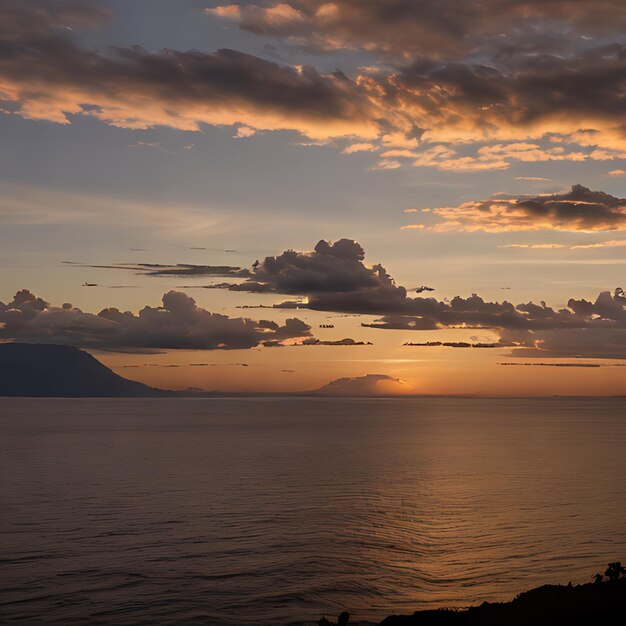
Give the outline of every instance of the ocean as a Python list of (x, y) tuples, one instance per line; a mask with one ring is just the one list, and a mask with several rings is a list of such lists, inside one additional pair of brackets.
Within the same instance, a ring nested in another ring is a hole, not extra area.
[(626, 399), (464, 399), (458, 398), (338, 399), (288, 398), (111, 400), (89, 399), (4, 399), (0, 400), (0, 622), (34, 624), (271, 624), (306, 623), (347, 610), (356, 622), (376, 622), (388, 614), (509, 599), (521, 591), (545, 583), (587, 582), (610, 561), (626, 560)]

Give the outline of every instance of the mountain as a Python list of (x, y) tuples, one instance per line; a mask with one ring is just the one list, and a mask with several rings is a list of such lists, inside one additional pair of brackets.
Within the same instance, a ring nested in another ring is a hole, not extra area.
[(350, 378), (340, 378), (332, 381), (317, 390), (309, 393), (312, 395), (317, 395), (333, 397), (380, 397), (404, 395), (409, 394), (412, 390), (411, 386), (399, 379), (383, 374), (369, 374)]
[(152, 388), (140, 383), (127, 380), (116, 374), (89, 354), (76, 348), (61, 345), (12, 343), (0, 344), (0, 396), (59, 397), (155, 397), (172, 395), (168, 392)]

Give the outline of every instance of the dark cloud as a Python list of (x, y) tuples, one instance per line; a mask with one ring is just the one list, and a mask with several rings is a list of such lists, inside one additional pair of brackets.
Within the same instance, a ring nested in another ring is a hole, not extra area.
[(404, 346), (417, 347), (442, 347), (465, 348), (479, 348), (483, 349), (500, 348), (513, 346), (515, 344), (507, 344), (499, 342), (493, 342), (489, 343), (483, 342), (476, 343), (466, 342), (453, 342), (431, 341), (426, 342), (407, 342), (403, 344)]
[[(513, 347), (515, 353), (537, 356), (595, 356), (599, 358), (626, 358), (626, 298), (622, 289), (602, 293), (593, 301), (570, 299), (566, 308), (556, 309), (542, 303), (489, 302), (474, 293), (468, 297), (456, 296), (447, 302), (431, 297), (408, 297), (406, 289), (397, 285), (382, 265), (366, 266), (363, 248), (356, 242), (343, 239), (332, 244), (321, 240), (312, 252), (287, 251), (277, 257), (268, 257), (255, 268), (252, 277), (235, 286), (239, 290), (246, 290), (249, 283), (252, 291), (262, 291), (305, 296), (308, 303), (297, 303), (301, 307), (320, 311), (378, 315), (383, 317), (361, 326), (377, 329), (415, 331), (468, 328), (492, 329), (501, 334), (498, 342), (427, 342), (426, 345), (443, 345), (459, 348), (488, 348)], [(602, 214), (606, 221), (606, 211), (614, 211), (621, 201), (605, 194), (575, 187), (571, 193), (523, 200), (526, 210), (536, 214), (564, 216), (584, 213), (587, 221), (590, 215)]]
[(307, 296), (308, 304), (290, 302), (290, 306), (303, 306), (316, 310), (359, 313), (376, 312), (394, 302), (401, 304), (406, 301), (406, 289), (397, 286), (381, 264), (369, 267), (364, 264), (364, 250), (358, 243), (347, 239), (341, 239), (333, 243), (320, 240), (312, 252), (285, 251), (279, 256), (265, 258), (257, 267), (253, 268), (251, 278), (239, 284), (222, 286), (233, 290), (257, 293), (274, 293)]
[(588, 327), (584, 328), (543, 330), (544, 331), (518, 331), (504, 330), (500, 333), (503, 340), (513, 342), (519, 346), (511, 354), (518, 357), (549, 358), (573, 358), (626, 359), (626, 325), (622, 320), (621, 324), (608, 325), (606, 320), (601, 320), (597, 324), (595, 320), (590, 320)]
[(345, 338), (337, 340), (320, 340), (316, 338), (311, 337), (304, 340), (300, 345), (330, 346), (365, 346), (374, 345), (370, 342), (362, 341), (357, 341), (351, 338)]
[(312, 252), (297, 252), (290, 249), (275, 257), (267, 257), (253, 270), (253, 274), (248, 283), (242, 284), (241, 289), (254, 290), (260, 285), (264, 288), (270, 288), (273, 292), (294, 295), (308, 295), (313, 293), (350, 292), (377, 287), (388, 278), (382, 266), (366, 267), (363, 262), (365, 255), (363, 248), (357, 242), (347, 239), (341, 239), (332, 243), (323, 240), (319, 241)]
[[(190, 264), (180, 264), (132, 263), (126, 263), (103, 265), (95, 265), (78, 263), (65, 261), (64, 264), (75, 266), (102, 269), (112, 269), (133, 271), (138, 274), (142, 274), (150, 276), (201, 277), (220, 277), (241, 278), (250, 277), (250, 272), (246, 269), (235, 266), (217, 266)], [(87, 283), (85, 286), (96, 286)]]
[(434, 208), (430, 212), (440, 220), (430, 228), (437, 230), (486, 231), (490, 232), (536, 230), (593, 231), (626, 230), (626, 199), (615, 197), (602, 191), (593, 191), (581, 185), (573, 185), (570, 191), (557, 194), (534, 196), (519, 196), (515, 197), (501, 196), (484, 201), (470, 201), (455, 207)]
[[(361, 325), (370, 328), (405, 330), (434, 330), (440, 328), (486, 328), (531, 331), (558, 329), (583, 329), (592, 326), (626, 326), (625, 299), (620, 288), (613, 294), (604, 291), (594, 303), (583, 300), (570, 300), (567, 308), (553, 309), (542, 302), (538, 304), (531, 302), (515, 305), (509, 302), (489, 302), (475, 294), (465, 298), (457, 296), (448, 301), (440, 301), (433, 297), (409, 297), (405, 288), (397, 285), (381, 264), (366, 266), (364, 250), (358, 243), (345, 238), (333, 243), (320, 241), (311, 252), (287, 251), (278, 256), (267, 257), (252, 270), (252, 277), (234, 286), (222, 285), (227, 288), (242, 290), (269, 292), (303, 296), (307, 298), (307, 303), (296, 303), (299, 307), (328, 312), (381, 315), (380, 319)], [(595, 200), (611, 197), (606, 194), (594, 193)], [(547, 203), (560, 203), (554, 196), (547, 196)]]
[[(295, 11), (307, 16), (305, 22), (337, 25), (338, 46), (365, 25), (376, 35), (369, 48), (385, 47), (385, 32), (402, 53), (391, 68), (361, 68), (353, 79), (338, 71), (323, 75), (311, 66), (287, 67), (230, 49), (213, 52), (164, 50), (153, 53), (136, 46), (98, 52), (82, 48), (63, 25), (74, 24), (77, 29), (102, 22), (107, 13), (87, 3), (38, 3), (32, 0), (0, 0), (0, 77), (4, 108), (28, 118), (68, 123), (73, 115), (85, 115), (124, 128), (145, 128), (162, 125), (182, 130), (199, 130), (203, 124), (220, 125), (243, 124), (252, 135), (255, 129), (278, 130), (292, 129), (317, 140), (351, 136), (370, 150), (403, 148), (397, 158), (383, 153), (378, 167), (400, 167), (403, 162), (454, 170), (503, 169), (513, 161), (612, 159), (626, 155), (626, 133), (623, 117), (623, 94), (626, 83), (626, 49), (621, 42), (549, 55), (545, 37), (539, 37), (539, 52), (517, 41), (522, 35), (500, 37), (506, 26), (517, 32), (519, 16), (547, 16), (590, 29), (617, 28), (626, 15), (622, 1), (597, 0), (588, 4), (575, 0), (492, 0), (459, 4), (457, 0), (383, 1), (365, 4), (352, 0), (336, 3), (300, 2), (290, 5), (283, 3), (267, 9), (249, 8), (241, 13), (251, 30), (256, 22), (260, 31), (271, 24), (275, 35), (296, 26)], [(484, 32), (495, 35), (494, 43), (481, 46), (481, 56), (454, 60), (436, 59), (472, 43), (469, 34)], [(548, 133), (559, 135), (563, 141), (548, 148), (533, 144), (520, 148), (520, 138), (542, 138)], [(454, 143), (483, 145), (470, 155), (450, 146)], [(559, 41), (570, 39), (557, 29)]]
[[(415, 104), (435, 115), (452, 116), (455, 111), (483, 112), (485, 122), (497, 119), (525, 125), (559, 111), (569, 115), (586, 114), (608, 116), (622, 122), (621, 89), (625, 82), (626, 48), (622, 43), (612, 43), (567, 56), (546, 54), (515, 57), (499, 63), (485, 65), (468, 62), (441, 62), (420, 60), (406, 66), (394, 76), (388, 95), (395, 95), (408, 105)], [(555, 132), (558, 132), (559, 121), (554, 120)]]
[(504, 362), (497, 364), (501, 366), (518, 366), (548, 367), (554, 367), (577, 368), (589, 368), (612, 367), (622, 366), (622, 364), (613, 364), (591, 363), (526, 363)]
[(88, 0), (48, 0), (44, 2), (32, 0), (0, 0), (0, 33), (5, 37), (19, 42), (23, 36), (29, 36), (35, 38), (48, 36), (57, 29), (77, 28), (82, 29), (94, 28), (106, 22), (111, 16), (109, 11)]
[(512, 34), (510, 46), (533, 50), (534, 39), (540, 35), (545, 47), (548, 29), (540, 26), (555, 22), (560, 25), (560, 31), (581, 29), (586, 33), (616, 33), (626, 25), (626, 8), (621, 0), (597, 0), (585, 2), (580, 0), (476, 0), (468, 2), (453, 0), (337, 0), (331, 3), (321, 0), (275, 0), (260, 5), (229, 3), (206, 11), (215, 15), (236, 20), (240, 28), (259, 35), (284, 37), (295, 43), (319, 50), (330, 50), (349, 47), (403, 56), (409, 55), (458, 56), (471, 52), (478, 46), (484, 47), (486, 39), (508, 33)]
[(137, 128), (164, 125), (183, 130), (198, 130), (200, 124), (226, 124), (245, 123), (255, 128), (274, 129), (293, 129), (314, 136), (351, 134), (357, 128), (374, 127), (370, 112), (371, 106), (362, 89), (339, 72), (323, 76), (310, 66), (299, 68), (284, 67), (237, 51), (224, 49), (210, 54), (197, 51), (184, 52), (169, 50), (150, 52), (139, 47), (111, 48), (104, 54), (80, 48), (62, 26), (68, 21), (75, 23), (101, 19), (103, 12), (86, 3), (52, 3), (45, 5), (29, 0), (0, 0), (0, 77), (3, 99), (12, 102), (18, 113), (26, 117), (67, 123), (67, 114), (85, 114), (120, 127)]
[(114, 369), (125, 368), (153, 367), (160, 368), (170, 368), (193, 367), (222, 367), (227, 366), (246, 367), (250, 366), (245, 363), (199, 363), (177, 364), (142, 363), (144, 364), (123, 365), (115, 366)]
[(283, 326), (268, 320), (255, 321), (245, 318), (234, 318), (210, 312), (198, 306), (192, 298), (181, 292), (170, 291), (163, 296), (162, 306), (154, 307), (146, 306), (136, 314), (112, 308), (105, 309), (96, 315), (84, 312), (67, 303), (57, 308), (26, 290), (22, 290), (7, 304), (0, 302), (0, 339), (62, 344), (108, 350), (204, 349), (246, 349), (292, 339), (302, 339), (310, 336), (310, 327), (299, 319), (287, 319)]
[(519, 346), (513, 353), (517, 356), (548, 357), (573, 357), (626, 359), (626, 298), (622, 289), (617, 289), (613, 294), (604, 291), (593, 301), (570, 299), (567, 306), (579, 324), (572, 327), (553, 327), (530, 329), (526, 330), (505, 328), (500, 331), (502, 341), (514, 343)]
[[(366, 327), (396, 330), (432, 330), (438, 328), (488, 328), (510, 331), (500, 339), (499, 345), (527, 345), (528, 339), (543, 331), (558, 333), (565, 330), (584, 331), (592, 329), (613, 330), (626, 329), (626, 300), (621, 289), (617, 289), (614, 294), (602, 292), (594, 302), (571, 299), (567, 308), (555, 309), (542, 302), (538, 304), (531, 302), (516, 305), (506, 302), (487, 302), (475, 294), (468, 298), (456, 297), (449, 302), (441, 302), (431, 299), (428, 312), (420, 298), (407, 299), (407, 308), (422, 309), (423, 316), (405, 315), (387, 315), (371, 323), (361, 324)], [(491, 347), (490, 343), (473, 343), (466, 346), (481, 347)]]

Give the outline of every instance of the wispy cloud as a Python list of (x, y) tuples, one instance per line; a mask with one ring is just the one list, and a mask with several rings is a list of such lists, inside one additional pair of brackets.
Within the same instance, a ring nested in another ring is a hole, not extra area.
[(124, 223), (130, 228), (137, 228), (153, 233), (167, 234), (174, 237), (182, 237), (205, 232), (227, 232), (233, 229), (233, 225), (218, 208), (211, 210), (204, 207), (191, 207), (187, 204), (168, 204), (160, 202), (144, 202), (115, 197), (106, 197), (93, 194), (61, 191), (54, 189), (0, 181), (0, 224), (27, 224), (36, 225), (59, 224), (86, 224), (99, 225)]
[(501, 248), (534, 249), (546, 250), (557, 249), (582, 250), (626, 247), (626, 240), (606, 240), (608, 241), (603, 241), (586, 244), (571, 244), (549, 243), (523, 244), (510, 244), (498, 246)]

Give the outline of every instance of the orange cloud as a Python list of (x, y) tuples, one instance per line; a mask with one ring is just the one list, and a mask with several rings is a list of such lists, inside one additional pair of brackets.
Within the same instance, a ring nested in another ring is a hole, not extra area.
[(609, 240), (587, 244), (558, 244), (554, 243), (532, 244), (513, 244), (498, 246), (501, 248), (536, 249), (563, 249), (578, 250), (626, 247), (626, 240)]
[[(626, 46), (616, 43), (592, 49), (538, 57), (521, 48), (504, 54), (500, 48), (484, 48), (493, 58), (485, 65), (459, 60), (401, 58), (391, 67), (363, 68), (352, 78), (339, 71), (323, 74), (311, 66), (284, 66), (233, 50), (212, 52), (164, 50), (154, 53), (138, 47), (116, 48), (104, 53), (84, 49), (63, 26), (70, 22), (77, 27), (96, 26), (107, 14), (72, 2), (73, 9), (59, 10), (63, 3), (40, 4), (29, 0), (6, 0), (0, 18), (0, 43), (5, 51), (0, 62), (0, 97), (7, 110), (26, 118), (68, 124), (74, 115), (89, 116), (116, 127), (135, 129), (163, 126), (195, 132), (205, 124), (237, 126), (237, 137), (259, 131), (292, 130), (318, 142), (348, 136), (352, 142), (343, 152), (383, 150), (385, 157), (371, 169), (396, 169), (404, 164), (396, 159), (411, 159), (414, 167), (433, 167), (451, 172), (507, 169), (512, 162), (614, 160), (626, 158), (622, 92), (626, 79)], [(208, 10), (213, 16), (239, 19), (242, 27), (259, 33), (306, 38), (312, 23), (343, 25), (333, 36), (340, 42), (363, 17), (374, 11), (372, 26), (378, 32), (390, 19), (379, 1), (365, 7), (350, 0), (322, 4), (311, 2), (281, 2), (262, 7), (233, 4)], [(496, 27), (513, 26), (512, 16), (542, 14), (570, 22), (615, 28), (624, 13), (617, 2), (603, 2), (612, 9), (612, 20), (599, 20), (597, 1), (592, 14), (571, 0), (539, 4), (528, 0), (495, 0), (474, 4), (461, 13), (446, 0), (449, 24), (468, 19), (470, 33), (498, 15), (504, 20)], [(397, 12), (403, 29), (395, 34), (427, 29), (431, 34), (411, 39), (426, 47), (431, 35), (448, 51), (451, 43), (435, 25), (441, 21), (442, 3), (422, 0)], [(545, 148), (538, 140), (555, 144)]]
[(592, 191), (580, 185), (574, 185), (569, 192), (535, 196), (497, 197), (484, 201), (470, 201), (455, 207), (434, 208), (431, 212), (441, 220), (428, 228), (437, 231), (480, 231), (493, 232), (538, 230), (593, 231), (626, 230), (626, 199), (617, 198), (603, 192)]

